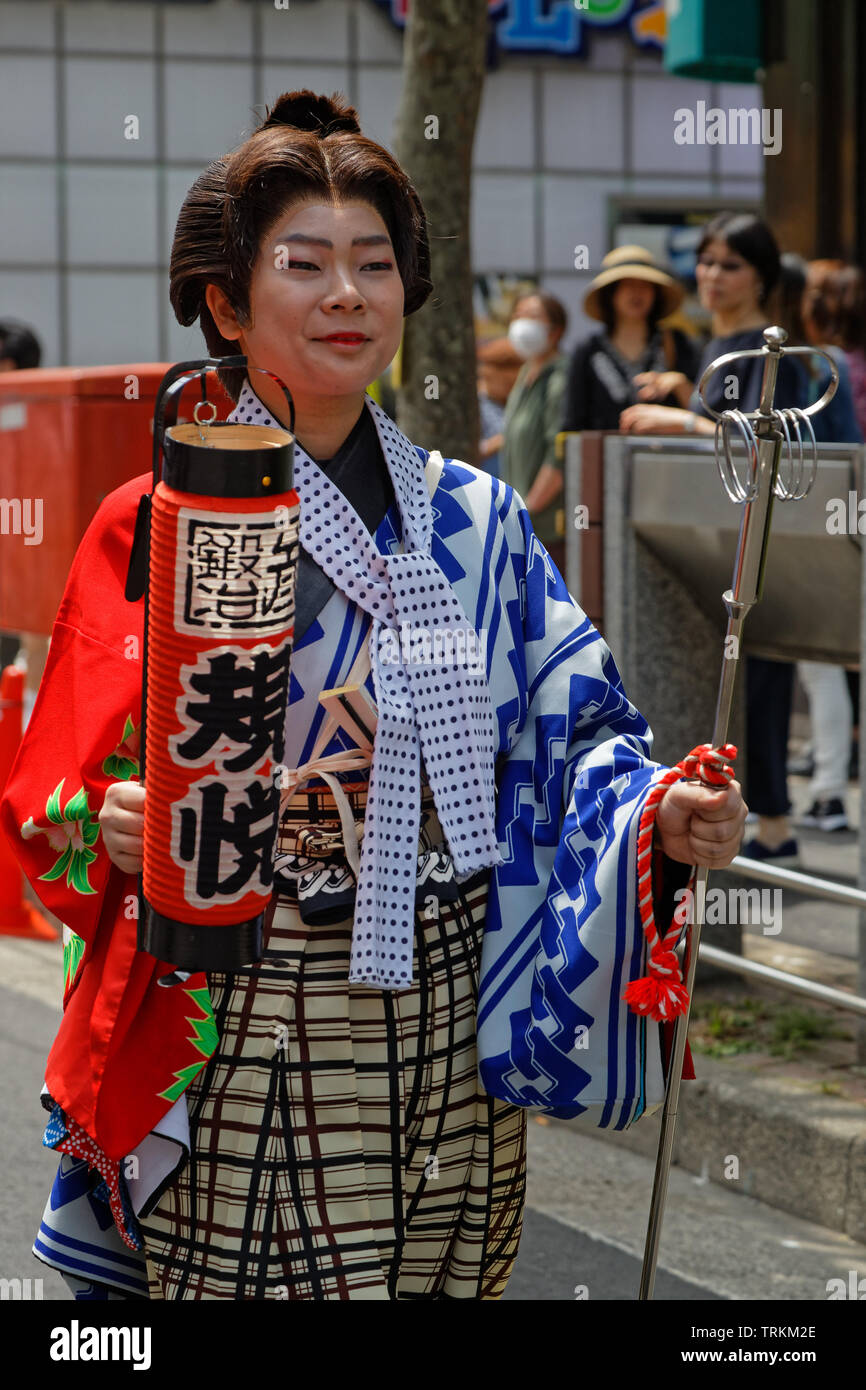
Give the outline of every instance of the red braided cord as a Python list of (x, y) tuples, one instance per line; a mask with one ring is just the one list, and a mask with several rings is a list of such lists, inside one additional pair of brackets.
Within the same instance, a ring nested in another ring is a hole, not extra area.
[(674, 949), (682, 924), (675, 919), (661, 938), (654, 918), (652, 873), (653, 833), (658, 807), (670, 786), (681, 779), (698, 777), (706, 786), (725, 787), (735, 775), (729, 762), (737, 757), (737, 748), (729, 743), (716, 750), (709, 744), (701, 744), (667, 772), (652, 788), (645, 803), (639, 823), (637, 855), (639, 910), (648, 951), (648, 969), (646, 975), (630, 983), (623, 995), (633, 1012), (664, 1022), (686, 1011), (689, 998)]

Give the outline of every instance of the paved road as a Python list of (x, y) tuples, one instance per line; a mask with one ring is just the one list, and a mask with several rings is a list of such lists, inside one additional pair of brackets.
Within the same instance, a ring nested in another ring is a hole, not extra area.
[[(576, 1299), (634, 1301), (639, 1287), (641, 1259), (615, 1246), (589, 1237), (582, 1231), (528, 1206), (517, 1260), (503, 1299), (514, 1301), (559, 1301)], [(655, 1300), (717, 1300), (725, 1297), (706, 1287), (660, 1269), (655, 1288)]]
[[(593, 1135), (578, 1135), (562, 1124), (529, 1122), (529, 1196), (523, 1237), (515, 1269), (504, 1297), (512, 1301), (634, 1300), (638, 1289), (641, 1255), (652, 1182), (652, 1162)], [(710, 1182), (673, 1169), (656, 1293), (658, 1300), (825, 1300), (827, 1279), (855, 1269), (866, 1275), (866, 1249), (831, 1231), (807, 1223)], [(0, 938), (0, 1120), (4, 1181), (0, 1186), (0, 1277), (43, 1277), (44, 1299), (66, 1299), (64, 1281), (28, 1253), (56, 1167), (56, 1157), (40, 1147), (44, 1116), (38, 1102), (45, 1059), (58, 1022), (59, 947)]]

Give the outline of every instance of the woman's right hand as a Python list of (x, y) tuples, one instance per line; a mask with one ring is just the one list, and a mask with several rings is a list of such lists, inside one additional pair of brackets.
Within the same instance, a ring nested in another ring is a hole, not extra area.
[(127, 874), (137, 874), (141, 870), (143, 862), (143, 837), (145, 790), (137, 780), (113, 782), (108, 788), (103, 805), (97, 816), (110, 861)]
[(682, 392), (686, 389), (690, 394), (693, 388), (691, 384), (682, 372), (670, 370), (659, 372), (645, 372), (637, 374), (634, 378), (634, 383), (637, 388), (638, 399), (643, 402), (662, 401), (673, 394), (679, 399)]
[(629, 406), (620, 413), (619, 427), (621, 431), (637, 434), (674, 434), (683, 433), (690, 418), (689, 413), (679, 408), (643, 403)]

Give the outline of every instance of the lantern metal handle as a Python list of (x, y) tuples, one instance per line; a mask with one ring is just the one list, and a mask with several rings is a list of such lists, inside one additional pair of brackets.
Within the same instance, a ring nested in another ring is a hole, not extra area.
[(202, 382), (202, 403), (207, 401), (205, 385), (206, 372), (226, 368), (240, 368), (259, 371), (268, 376), (282, 389), (288, 405), (290, 419), (289, 432), (294, 436), (295, 428), (295, 411), (293, 399), (288, 387), (279, 376), (267, 369), (250, 366), (245, 355), (239, 354), (231, 357), (191, 360), (175, 364), (164, 376), (157, 391), (154, 415), (153, 457), (152, 458), (154, 491), (160, 478), (160, 452), (165, 431), (175, 424), (180, 395), (185, 387), (195, 376), (200, 375)]

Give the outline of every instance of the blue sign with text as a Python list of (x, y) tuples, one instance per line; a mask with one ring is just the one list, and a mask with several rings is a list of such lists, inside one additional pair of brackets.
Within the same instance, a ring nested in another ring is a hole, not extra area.
[[(502, 50), (525, 52), (551, 52), (568, 56), (581, 56), (587, 27), (609, 27), (629, 24), (632, 37), (639, 45), (663, 48), (667, 30), (664, 0), (514, 0), (513, 0), (488, 0), (488, 8), (497, 44)], [(405, 27), (410, 0), (376, 0), (389, 14), (395, 25)]]

